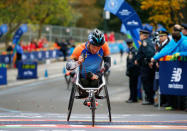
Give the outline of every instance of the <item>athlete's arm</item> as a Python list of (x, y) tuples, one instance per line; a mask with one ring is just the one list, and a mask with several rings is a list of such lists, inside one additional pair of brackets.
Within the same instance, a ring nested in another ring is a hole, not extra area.
[(66, 63), (66, 69), (69, 70), (73, 70), (83, 62), (84, 60), (83, 56), (81, 56), (81, 53), (85, 46), (83, 45), (84, 44), (80, 45), (74, 49), (74, 50), (70, 58), (71, 59), (67, 61), (69, 62)]
[(110, 51), (109, 47), (107, 43), (105, 43), (102, 47), (102, 48), (104, 52), (103, 61), (104, 59), (104, 64), (105, 72), (108, 71), (111, 66), (111, 62)]

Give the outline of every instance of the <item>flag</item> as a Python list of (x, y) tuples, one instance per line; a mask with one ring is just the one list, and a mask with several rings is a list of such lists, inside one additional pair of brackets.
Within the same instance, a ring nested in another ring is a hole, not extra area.
[(14, 49), (13, 52), (13, 64), (14, 66), (17, 58), (17, 54), (16, 56), (17, 53), (15, 53), (19, 50), (21, 52), (24, 50), (21, 50), (21, 46), (19, 45), (18, 44), (18, 43), (20, 39), (23, 34), (23, 33), (27, 32), (27, 24), (22, 24), (18, 30), (16, 32), (13, 38)]
[(27, 24), (23, 24), (16, 32), (13, 38), (13, 44), (17, 44), (23, 34), (23, 33), (27, 32)]
[(104, 10), (107, 11), (111, 12), (112, 14), (116, 15), (117, 12), (121, 6), (123, 4), (124, 0), (106, 0), (105, 3), (105, 5)]
[(124, 33), (125, 34), (129, 34), (130, 33), (126, 28), (124, 24), (122, 22), (120, 32)]
[(0, 26), (0, 39), (1, 37), (2, 36), (8, 31), (8, 28), (6, 24), (4, 24)]
[(142, 26), (141, 21), (139, 17), (135, 11), (127, 2), (123, 2), (121, 5), (121, 6), (117, 12), (116, 15), (117, 16), (120, 18), (122, 22), (125, 26), (127, 30), (132, 30), (137, 28), (141, 28)]
[[(105, 3), (104, 11), (105, 10), (106, 10), (117, 16), (122, 22), (123, 24), (121, 28), (121, 32), (126, 32), (126, 30), (130, 32), (131, 36), (132, 36), (135, 43), (135, 47), (138, 48), (139, 46), (138, 42), (139, 38), (139, 29), (142, 28), (142, 24), (140, 19), (138, 15), (132, 7), (127, 3), (123, 0), (106, 0)], [(125, 27), (125, 28), (123, 27), (124, 25)]]

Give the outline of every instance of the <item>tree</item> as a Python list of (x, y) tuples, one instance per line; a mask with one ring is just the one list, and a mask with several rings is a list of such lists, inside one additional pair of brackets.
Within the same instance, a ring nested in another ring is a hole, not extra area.
[(61, 25), (66, 26), (71, 22), (72, 18), (71, 11), (71, 7), (69, 5), (67, 0), (35, 0), (33, 1), (35, 6), (34, 7), (32, 10), (33, 10), (33, 12), (30, 18), (30, 22), (33, 23), (38, 24), (39, 26), (38, 38), (42, 37), (41, 36), (41, 33), (43, 25), (46, 24), (51, 24), (49, 23), (54, 21), (52, 20), (60, 21), (61, 23)]
[(27, 21), (30, 13), (30, 10), (28, 10), (28, 7), (31, 5), (29, 4), (31, 0), (26, 1), (24, 0), (1, 0), (0, 5), (0, 24), (7, 24), (8, 26), (8, 31), (5, 35), (5, 43), (6, 47), (8, 46), (8, 42), (9, 42), (12, 36), (12, 33), (17, 29), (18, 29), (21, 24), (29, 22)]
[(76, 26), (79, 27), (91, 28), (95, 28), (101, 23), (103, 19), (102, 18), (103, 7), (99, 6), (98, 7), (97, 0), (69, 0), (71, 1), (71, 5), (73, 9), (74, 8), (77, 12), (80, 12), (79, 18), (77, 22), (76, 21)]
[(150, 16), (148, 11), (145, 11), (141, 9), (141, 1), (139, 0), (126, 0), (127, 3), (131, 6), (132, 6), (132, 7), (136, 12), (139, 16), (141, 20), (142, 23), (146, 23), (150, 21), (148, 21), (149, 16)]
[(185, 7), (187, 3), (186, 0), (141, 0), (141, 9), (144, 10), (148, 11), (150, 16), (149, 16), (148, 20), (156, 26), (158, 23), (162, 23), (167, 28), (168, 28), (177, 23), (180, 24), (182, 19), (183, 19), (183, 15), (181, 11), (181, 9)]
[(8, 31), (5, 35), (5, 41), (7, 47), (8, 45), (9, 40), (10, 41), (12, 37), (12, 33), (17, 29), (18, 29), (21, 24), (39, 24), (39, 33), (38, 38), (40, 38), (41, 34), (42, 25), (45, 24), (49, 24), (50, 22), (51, 21), (59, 19), (61, 23), (61, 25), (67, 26), (70, 22), (71, 24), (73, 18), (71, 14), (72, 14), (71, 8), (67, 0), (1, 0), (0, 3), (0, 24), (7, 24), (8, 26)]

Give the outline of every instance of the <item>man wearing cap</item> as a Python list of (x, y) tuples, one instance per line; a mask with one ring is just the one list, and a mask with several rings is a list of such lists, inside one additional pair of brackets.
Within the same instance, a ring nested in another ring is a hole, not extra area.
[[(160, 28), (158, 31), (159, 40), (160, 46), (158, 48), (157, 52), (160, 52), (162, 49), (163, 48), (170, 42), (170, 40), (168, 36), (169, 34), (166, 30), (165, 28)], [(161, 102), (162, 106), (167, 107), (169, 107), (172, 103), (170, 99), (172, 97), (168, 95), (162, 95), (161, 93)], [(157, 61), (156, 64), (156, 70), (155, 74), (159, 75), (159, 61)], [(159, 79), (160, 78), (156, 79), (158, 83), (157, 87), (159, 85), (159, 81), (158, 81)]]
[(158, 50), (159, 51), (163, 48), (169, 43), (170, 39), (169, 40), (168, 35), (169, 33), (165, 30), (167, 29), (161, 28), (159, 31), (158, 29), (159, 37), (160, 46)]
[(152, 56), (153, 57), (155, 53), (155, 51), (153, 43), (149, 37), (151, 33), (150, 32), (145, 26), (144, 28), (140, 30), (140, 36), (141, 44), (139, 49), (138, 50), (137, 59), (136, 57), (135, 64), (138, 64), (140, 67), (141, 80), (143, 87), (144, 90), (146, 95), (146, 101), (141, 104), (146, 105), (150, 105), (154, 103), (153, 97), (154, 95), (153, 87), (154, 75), (155, 72), (154, 69), (150, 68), (149, 65)]
[(168, 44), (163, 48), (162, 49), (160, 52), (155, 55), (154, 56), (151, 60), (153, 63), (156, 60), (160, 59), (160, 58), (165, 56), (168, 55), (175, 55), (173, 56), (185, 55), (185, 52), (187, 52), (187, 40), (183, 34), (182, 36), (181, 30), (182, 32), (182, 27), (180, 25), (176, 24), (177, 25), (174, 25), (172, 34), (172, 38)]
[(137, 85), (138, 81), (139, 69), (137, 65), (136, 66), (134, 62), (137, 54), (137, 50), (133, 47), (133, 40), (131, 39), (127, 39), (127, 41), (126, 41), (129, 51), (128, 49), (127, 63), (126, 74), (129, 78), (129, 84), (130, 94), (129, 99), (125, 102), (130, 103), (138, 102), (137, 101)]

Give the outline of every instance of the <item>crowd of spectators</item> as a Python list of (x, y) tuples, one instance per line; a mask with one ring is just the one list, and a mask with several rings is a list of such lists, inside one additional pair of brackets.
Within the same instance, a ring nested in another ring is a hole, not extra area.
[[(177, 24), (173, 26), (173, 28), (171, 34), (164, 28), (157, 29), (155, 32), (153, 32), (145, 26), (140, 31), (140, 46), (138, 50), (134, 50), (136, 49), (132, 46), (133, 41), (128, 39), (126, 42), (128, 46), (129, 49), (127, 59), (127, 69), (126, 74), (129, 78), (129, 86), (130, 92), (129, 99), (125, 102), (129, 103), (132, 103), (137, 102), (137, 86), (142, 85), (143, 92), (145, 92), (145, 100), (142, 100), (142, 105), (151, 105), (158, 106), (159, 82), (159, 59), (167, 55), (172, 55), (173, 57), (180, 56), (187, 56), (187, 24), (177, 25), (179, 24)], [(165, 95), (161, 94), (161, 106), (165, 107), (166, 110), (170, 110), (177, 109), (186, 110), (187, 112), (187, 97), (183, 96), (169, 95)], [(135, 77), (139, 74), (141, 82), (141, 84), (137, 84), (137, 79), (139, 78)], [(139, 98), (142, 99), (144, 98)]]

